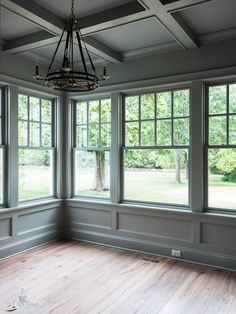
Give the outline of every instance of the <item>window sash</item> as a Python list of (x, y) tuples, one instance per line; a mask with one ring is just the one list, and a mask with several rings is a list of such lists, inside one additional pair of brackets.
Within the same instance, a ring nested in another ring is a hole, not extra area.
[[(225, 208), (215, 207), (209, 206), (209, 186), (210, 188), (209, 181), (209, 151), (212, 149), (225, 149), (236, 148), (236, 144), (229, 144), (230, 133), (229, 122), (230, 117), (236, 117), (236, 113), (230, 112), (229, 107), (230, 104), (229, 99), (230, 101), (229, 93), (230, 85), (235, 84), (234, 82), (230, 82), (226, 83), (223, 82), (218, 84), (210, 84), (206, 86), (205, 110), (205, 144), (203, 149), (204, 153), (204, 165), (205, 163), (204, 172), (204, 180), (205, 184), (204, 191), (204, 207), (206, 211), (215, 212), (229, 212), (232, 214), (236, 209), (236, 203), (235, 206), (235, 210), (229, 208)], [(215, 86), (226, 86), (226, 113), (210, 113), (209, 94), (210, 87), (214, 87)], [(210, 124), (209, 122), (211, 117), (226, 117), (226, 143), (212, 144), (211, 145), (209, 135), (210, 137)]]

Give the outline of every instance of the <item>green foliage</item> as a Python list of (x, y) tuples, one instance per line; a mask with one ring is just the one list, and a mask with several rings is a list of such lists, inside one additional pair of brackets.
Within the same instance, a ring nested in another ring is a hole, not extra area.
[[(149, 150), (143, 150), (139, 149), (141, 150), (126, 150), (125, 153), (124, 160), (126, 169), (127, 168), (136, 168), (157, 169), (174, 169), (175, 167), (175, 159), (174, 150), (167, 149)], [(185, 167), (185, 158), (184, 160), (186, 150), (180, 150), (179, 148), (180, 160), (180, 166), (183, 170)]]
[(226, 85), (222, 85), (218, 86), (211, 86), (209, 89), (209, 114), (222, 114), (226, 113), (226, 105), (227, 101), (226, 90)]
[(174, 91), (174, 117), (189, 116), (189, 90), (176, 90), (178, 91)]
[(222, 180), (225, 181), (232, 182), (236, 182), (236, 150), (234, 149), (210, 149), (208, 157), (209, 169), (212, 174), (219, 174), (223, 175)]

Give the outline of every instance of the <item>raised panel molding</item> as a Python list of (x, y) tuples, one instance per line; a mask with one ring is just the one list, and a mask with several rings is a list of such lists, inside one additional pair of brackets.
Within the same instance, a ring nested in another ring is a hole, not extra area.
[(225, 225), (209, 223), (201, 223), (201, 243), (206, 244), (222, 247), (233, 248), (231, 249), (236, 249), (236, 227), (234, 226)]
[(48, 210), (43, 210), (36, 212), (31, 212), (18, 215), (18, 231), (17, 235), (23, 235), (29, 233), (43, 231), (41, 230), (46, 231), (43, 229), (50, 229), (57, 226), (57, 220), (58, 220), (57, 215), (58, 211), (57, 208), (53, 208)]
[(6, 218), (1, 220), (0, 221), (0, 241), (2, 241), (11, 237), (12, 237), (12, 218)]
[(185, 220), (180, 220), (171, 218), (163, 217), (155, 217), (146, 215), (142, 215), (123, 213), (118, 213), (118, 220), (117, 224), (118, 230), (128, 232), (164, 238), (178, 240), (192, 242), (193, 240), (193, 225), (191, 221)]
[(91, 209), (85, 208), (71, 208), (70, 211), (70, 215), (69, 220), (70, 218), (70, 223), (74, 225), (74, 226), (78, 225), (85, 226), (92, 226), (99, 227), (108, 228), (110, 229), (112, 225), (112, 216), (111, 211), (107, 210)]

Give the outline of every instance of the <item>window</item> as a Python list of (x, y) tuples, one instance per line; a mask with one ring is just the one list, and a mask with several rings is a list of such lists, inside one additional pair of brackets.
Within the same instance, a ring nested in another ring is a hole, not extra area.
[(236, 208), (236, 143), (236, 84), (225, 84), (221, 85), (209, 86), (208, 91), (208, 108), (207, 117), (208, 131), (206, 135), (206, 146), (208, 158), (208, 208), (228, 209), (235, 210)]
[(1, 87), (0, 89), (0, 205), (3, 205), (4, 201), (4, 186), (3, 182), (4, 178), (4, 158), (5, 154), (4, 135), (4, 114), (3, 97), (3, 93)]
[(110, 197), (110, 157), (111, 135), (111, 99), (103, 99), (99, 100), (77, 102), (75, 106), (74, 119), (75, 125), (74, 148), (74, 167), (75, 171), (74, 176), (74, 194), (78, 196), (97, 197), (101, 197), (106, 198)]
[(189, 201), (188, 190), (189, 128), (189, 114), (190, 106), (189, 102), (190, 94), (189, 89), (181, 89), (183, 90), (166, 91), (125, 97), (124, 128), (124, 137), (123, 141), (124, 153), (124, 199), (129, 200), (173, 204), (188, 205)]
[(53, 120), (54, 122), (54, 109), (53, 103), (51, 100), (23, 95), (19, 95), (18, 102), (18, 132), (19, 154), (19, 200), (22, 201), (45, 197), (53, 196), (54, 192), (53, 184), (54, 154), (55, 146)]

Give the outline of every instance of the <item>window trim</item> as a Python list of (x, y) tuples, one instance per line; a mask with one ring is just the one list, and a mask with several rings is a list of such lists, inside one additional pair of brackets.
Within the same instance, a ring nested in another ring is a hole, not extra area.
[[(192, 143), (191, 139), (192, 109), (192, 86), (187, 84), (180, 87), (170, 87), (162, 89), (158, 88), (154, 91), (150, 91), (148, 90), (146, 94), (144, 90), (136, 91), (136, 93), (122, 93), (122, 112), (121, 127), (122, 133), (121, 154), (122, 158), (121, 185), (121, 195), (120, 204), (129, 204), (145, 206), (145, 204), (154, 207), (177, 208), (175, 209), (191, 210), (191, 192), (192, 172), (189, 165), (188, 190), (188, 204), (167, 203), (157, 202), (142, 201), (133, 199), (132, 200), (124, 198), (125, 192), (125, 177), (124, 154), (125, 150), (132, 149), (132, 150), (149, 149), (184, 149), (188, 150), (189, 162), (191, 157), (192, 159), (191, 153)], [(145, 120), (141, 120), (141, 96), (147, 94), (154, 94), (154, 98), (155, 114), (154, 119), (146, 119), (148, 120), (155, 121), (155, 144), (156, 142), (156, 122), (160, 120), (171, 120), (172, 129), (171, 132), (171, 137), (172, 145), (166, 145), (144, 146), (141, 145), (137, 146), (125, 146), (125, 129), (127, 121), (134, 122), (135, 120), (125, 120), (126, 109), (125, 100), (126, 97), (139, 96), (139, 120), (137, 120), (139, 122), (139, 145), (141, 140), (140, 135), (140, 122)], [(174, 119), (178, 119), (182, 117), (174, 117), (174, 101), (173, 99), (175, 91), (181, 91), (184, 90), (189, 90), (189, 115), (183, 118), (188, 118), (189, 122), (189, 144), (178, 145), (174, 145), (174, 140), (173, 136), (174, 132), (174, 127), (173, 125)], [(160, 93), (171, 92), (171, 117), (167, 118), (160, 119), (156, 117), (156, 94)]]
[(7, 204), (8, 182), (8, 173), (7, 169), (8, 165), (7, 141), (8, 137), (8, 131), (7, 133), (8, 124), (7, 115), (8, 117), (7, 104), (7, 96), (6, 87), (2, 86), (0, 86), (0, 95), (1, 99), (0, 103), (1, 107), (1, 131), (0, 148), (2, 151), (2, 168), (3, 166), (2, 173), (2, 201), (0, 204), (0, 208), (5, 208)]
[[(109, 192), (110, 196), (108, 197), (91, 196), (83, 195), (76, 194), (76, 162), (75, 155), (77, 151), (87, 151), (85, 152), (94, 151), (109, 151), (111, 158), (111, 146), (113, 145), (107, 146), (89, 146), (89, 102), (98, 101), (99, 103), (99, 122), (94, 124), (96, 124), (99, 126), (99, 145), (101, 142), (101, 125), (107, 124), (111, 126), (111, 133), (112, 131), (112, 114), (110, 122), (101, 122), (101, 102), (104, 100), (110, 100), (112, 108), (112, 104), (111, 95), (98, 95), (101, 97), (93, 97), (73, 99), (71, 100), (72, 104), (72, 117), (71, 121), (72, 133), (72, 169), (73, 169), (71, 178), (72, 182), (72, 194), (71, 192), (73, 198), (77, 198), (83, 200), (98, 200), (108, 202), (110, 202), (112, 196), (111, 187), (111, 166), (109, 175), (110, 179), (110, 188)], [(77, 146), (77, 127), (83, 125), (87, 127), (87, 146), (81, 147)], [(78, 103), (86, 103), (87, 117), (86, 124), (77, 124), (77, 107)]]
[[(211, 207), (209, 205), (209, 186), (208, 165), (209, 167), (208, 155), (209, 149), (225, 149), (236, 148), (236, 144), (229, 144), (229, 116), (233, 115), (236, 116), (236, 113), (232, 114), (229, 113), (229, 85), (236, 84), (236, 81), (231, 79), (227, 80), (222, 80), (215, 82), (207, 82), (205, 85), (205, 112), (204, 122), (205, 126), (204, 139), (204, 145), (203, 149), (204, 155), (204, 173), (203, 177), (204, 183), (204, 212), (207, 213), (236, 214), (236, 210), (228, 209), (227, 208)], [(209, 116), (226, 116), (226, 144), (219, 144), (215, 145), (213, 144), (209, 144)], [(215, 86), (226, 86), (226, 113), (222, 114), (209, 114), (209, 88)]]
[[(18, 106), (19, 104), (19, 96), (21, 95), (27, 97), (27, 105), (28, 119), (19, 119), (19, 113), (17, 118), (17, 122), (22, 121), (27, 122), (28, 126), (27, 135), (27, 145), (18, 145), (18, 152), (20, 149), (36, 151), (38, 150), (43, 151), (52, 151), (52, 195), (47, 195), (40, 197), (33, 198), (31, 199), (19, 200), (19, 191), (18, 194), (18, 206), (27, 203), (31, 203), (37, 201), (49, 199), (56, 199), (56, 193), (57, 189), (56, 185), (57, 179), (57, 98), (51, 98), (45, 95), (36, 93), (27, 93), (19, 90), (18, 95)], [(29, 113), (30, 107), (30, 97), (39, 99), (40, 111), (39, 121), (34, 122), (39, 124), (40, 131), (39, 132), (39, 141), (42, 145), (42, 136), (41, 129), (42, 131), (41, 125), (51, 125), (51, 146), (31, 146), (30, 143), (30, 135), (29, 137), (30, 131), (29, 124), (35, 121), (31, 121)], [(42, 122), (42, 100), (48, 100), (51, 104), (51, 123), (46, 123)], [(19, 167), (17, 176), (19, 176)], [(19, 188), (19, 181), (18, 183), (18, 190)], [(19, 140), (19, 134), (18, 136), (18, 142)], [(19, 166), (19, 161), (18, 164)]]

